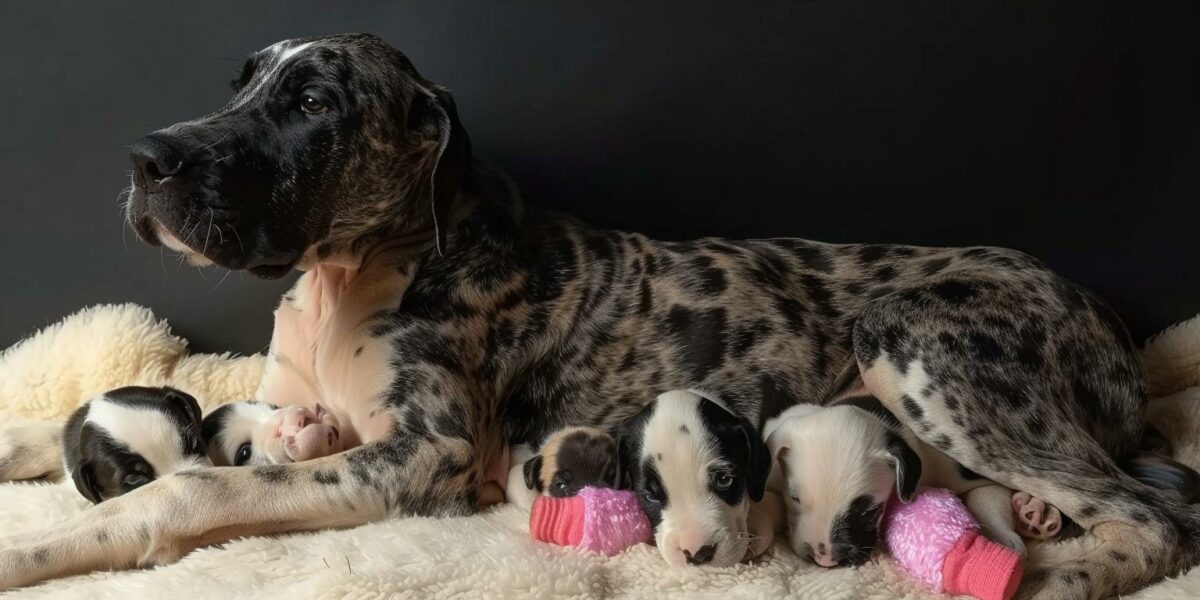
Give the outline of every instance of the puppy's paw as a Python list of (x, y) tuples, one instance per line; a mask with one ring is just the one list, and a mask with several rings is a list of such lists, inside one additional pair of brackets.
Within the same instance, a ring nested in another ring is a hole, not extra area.
[(1034, 539), (1051, 539), (1060, 533), (1062, 526), (1062, 517), (1060, 511), (1053, 506), (1049, 505), (1025, 492), (1017, 491), (1012, 495), (1012, 505), (1016, 518), (1016, 531), (1023, 537)]

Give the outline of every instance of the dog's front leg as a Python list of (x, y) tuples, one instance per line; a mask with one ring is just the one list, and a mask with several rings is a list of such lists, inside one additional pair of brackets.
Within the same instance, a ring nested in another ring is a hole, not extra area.
[(40, 422), (33, 421), (5, 427), (0, 430), (0, 482), (19, 480), (38, 479), (59, 480), (64, 470), (62, 444), (63, 424), (55, 422)]
[(387, 440), (370, 444), (346, 453), (302, 463), (257, 467), (227, 467), (184, 472), (161, 478), (130, 493), (99, 504), (67, 521), (44, 530), (0, 540), (0, 589), (28, 585), (45, 579), (103, 569), (121, 569), (172, 562), (195, 548), (246, 536), (352, 526), (398, 514), (463, 514), (475, 505), (464, 474), (470, 472), (472, 453), (465, 440), (431, 434), (418, 436), (400, 432)]

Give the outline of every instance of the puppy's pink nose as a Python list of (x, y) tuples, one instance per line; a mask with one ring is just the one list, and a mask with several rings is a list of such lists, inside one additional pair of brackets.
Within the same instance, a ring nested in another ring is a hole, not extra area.
[(829, 568), (830, 567), (836, 567), (838, 563), (836, 559), (832, 554), (828, 545), (822, 542), (817, 544), (813, 550), (813, 560), (820, 566)]

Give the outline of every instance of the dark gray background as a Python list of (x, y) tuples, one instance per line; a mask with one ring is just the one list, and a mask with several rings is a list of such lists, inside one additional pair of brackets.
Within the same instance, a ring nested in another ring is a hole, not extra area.
[(200, 350), (258, 351), (268, 343), (272, 309), (287, 281), (263, 282), (243, 274), (181, 266), (124, 231), (116, 194), (128, 182), (127, 145), (147, 131), (218, 108), (245, 53), (286, 37), (345, 31), (374, 31), (405, 51), (426, 76), (452, 88), (476, 149), (513, 172), (532, 203), (571, 211), (599, 225), (640, 230), (664, 238), (789, 235), (833, 241), (885, 241), (943, 245), (998, 244), (1024, 249), (1108, 298), (1141, 337), (1200, 310), (1200, 253), (1196, 244), (1200, 118), (1194, 21), (1155, 2), (829, 1), (717, 4), (680, 2), (633, 8), (602, 2), (441, 2), (418, 3), (204, 2), (3, 3), (0, 18), (0, 255), (7, 259), (0, 295), (0, 348), (86, 304), (126, 301), (148, 304)]

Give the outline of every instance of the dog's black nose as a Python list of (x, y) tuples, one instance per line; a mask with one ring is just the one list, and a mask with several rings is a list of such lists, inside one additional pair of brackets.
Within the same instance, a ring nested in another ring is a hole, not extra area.
[(688, 563), (694, 565), (701, 565), (709, 562), (714, 558), (716, 545), (714, 544), (709, 544), (703, 546), (693, 554), (685, 550), (684, 553), (686, 555)]
[(185, 167), (183, 155), (168, 141), (153, 135), (149, 135), (141, 139), (133, 145), (130, 155), (135, 167), (147, 185), (154, 185), (171, 176), (179, 174)]

